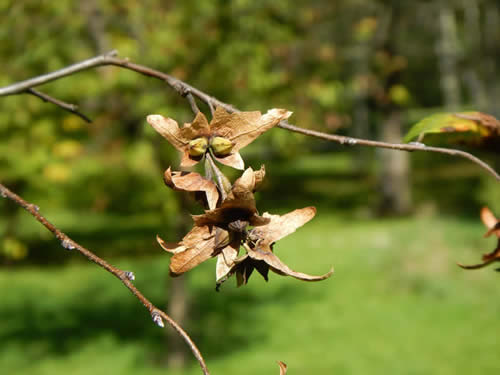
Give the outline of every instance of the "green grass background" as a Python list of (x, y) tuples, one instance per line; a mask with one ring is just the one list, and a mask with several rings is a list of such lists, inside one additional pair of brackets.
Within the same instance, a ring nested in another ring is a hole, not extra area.
[[(268, 284), (255, 274), (247, 286), (237, 289), (231, 279), (218, 294), (214, 290), (214, 261), (207, 262), (190, 273), (191, 320), (187, 327), (204, 355), (212, 374), (278, 374), (277, 359), (287, 362), (290, 374), (496, 374), (500, 369), (498, 348), (500, 304), (499, 275), (491, 268), (478, 271), (463, 271), (455, 265), (456, 260), (469, 263), (478, 261), (481, 253), (493, 249), (495, 240), (482, 238), (483, 228), (478, 220), (430, 216), (393, 220), (367, 220), (328, 214), (320, 209), (316, 218), (293, 235), (279, 242), (275, 247), (276, 253), (294, 269), (314, 274), (326, 272), (332, 264), (336, 271), (330, 279), (317, 283), (306, 283), (272, 274)], [(79, 255), (70, 253), (72, 262), (63, 266), (0, 270), (0, 369), (3, 374), (55, 375), (60, 374), (180, 374), (157, 367), (168, 353), (161, 329), (153, 325), (146, 310), (116, 279), (94, 265), (81, 262)], [(138, 287), (158, 305), (165, 300), (169, 255), (160, 255), (139, 259), (113, 258), (109, 259), (123, 269), (135, 271)], [(201, 374), (195, 361), (182, 374)], [(46, 251), (64, 251), (55, 242)]]

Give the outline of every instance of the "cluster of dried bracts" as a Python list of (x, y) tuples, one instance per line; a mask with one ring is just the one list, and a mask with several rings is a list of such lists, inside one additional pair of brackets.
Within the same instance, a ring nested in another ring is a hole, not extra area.
[[(478, 269), (488, 265), (494, 262), (500, 262), (500, 220), (496, 218), (489, 208), (483, 207), (480, 214), (481, 219), (487, 230), (484, 237), (488, 237), (492, 235), (497, 236), (497, 246), (492, 252), (484, 254), (482, 258), (483, 262), (478, 264), (465, 266), (466, 265), (459, 264), (462, 268), (467, 269)], [(500, 271), (500, 267), (495, 270)]]
[(175, 120), (158, 115), (149, 115), (147, 121), (176, 148), (182, 153), (181, 167), (189, 167), (205, 160), (205, 177), (195, 172), (172, 171), (169, 167), (164, 174), (165, 183), (171, 188), (179, 191), (194, 192), (197, 199), (206, 209), (204, 214), (193, 216), (194, 225), (190, 232), (178, 243), (170, 244), (158, 237), (157, 240), (163, 249), (173, 254), (170, 265), (170, 273), (174, 276), (180, 275), (213, 257), (217, 257), (216, 274), (217, 290), (225, 280), (235, 274), (238, 286), (245, 284), (255, 268), (267, 281), (269, 271), (307, 281), (318, 281), (328, 278), (334, 270), (320, 276), (313, 276), (294, 271), (281, 261), (273, 252), (273, 246), (276, 241), (290, 234), (313, 218), (316, 212), (314, 206), (295, 210), (285, 215), (259, 214), (256, 205), (254, 194), (261, 184), (265, 175), (264, 167), (257, 171), (247, 168), (232, 185), (213, 161), (242, 170), (245, 166), (239, 150), (253, 141), (261, 134), (289, 117), (292, 113), (282, 109), (272, 109), (263, 115), (259, 112), (243, 112), (230, 114), (221, 108), (217, 108), (209, 125), (203, 113), (199, 112), (193, 121), (180, 128)]

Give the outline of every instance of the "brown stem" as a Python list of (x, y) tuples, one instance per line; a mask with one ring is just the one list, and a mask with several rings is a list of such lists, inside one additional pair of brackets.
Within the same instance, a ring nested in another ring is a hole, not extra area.
[[(194, 87), (178, 79), (160, 71), (155, 70), (142, 65), (132, 63), (126, 59), (121, 59), (114, 57), (118, 52), (112, 51), (106, 54), (94, 57), (53, 72), (7, 86), (0, 88), (0, 96), (12, 95), (22, 93), (29, 89), (60, 78), (85, 70), (101, 66), (112, 65), (131, 70), (147, 76), (159, 79), (164, 81), (181, 95), (186, 96), (186, 92), (198, 98), (205, 103), (211, 108), (218, 106), (222, 107), (229, 112), (238, 112), (238, 109), (213, 97)], [(473, 155), (460, 150), (428, 146), (418, 143), (403, 144), (374, 141), (329, 134), (317, 131), (301, 128), (290, 124), (286, 121), (282, 121), (277, 125), (282, 129), (342, 144), (382, 148), (404, 151), (420, 151), (433, 152), (455, 156), (459, 156), (467, 159), (475, 163), (490, 173), (496, 180), (500, 181), (500, 175), (486, 163)]]
[(226, 191), (224, 187), (224, 178), (222, 173), (215, 163), (209, 151), (205, 155), (211, 170), (215, 176), (216, 182), (221, 194), (222, 201), (224, 201), (225, 200), (227, 196)]
[(134, 274), (129, 271), (124, 271), (115, 267), (99, 257), (73, 240), (45, 218), (39, 211), (39, 207), (31, 203), (29, 203), (0, 183), (0, 196), (8, 198), (26, 210), (38, 221), (50, 231), (60, 241), (62, 246), (68, 250), (76, 250), (86, 257), (86, 258), (100, 266), (118, 278), (132, 293), (148, 310), (154, 322), (161, 327), (164, 327), (163, 318), (184, 340), (190, 348), (193, 354), (198, 361), (205, 375), (209, 375), (209, 371), (199, 350), (187, 333), (169, 316), (150, 302), (132, 283), (135, 278)]

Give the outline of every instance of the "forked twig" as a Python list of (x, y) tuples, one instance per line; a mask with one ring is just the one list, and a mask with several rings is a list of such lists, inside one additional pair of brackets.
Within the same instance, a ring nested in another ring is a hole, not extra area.
[(78, 106), (73, 104), (67, 103), (63, 101), (59, 100), (40, 91), (32, 88), (30, 88), (25, 91), (28, 93), (39, 98), (45, 102), (49, 102), (54, 104), (78, 116), (90, 124), (93, 121), (89, 117), (78, 111)]

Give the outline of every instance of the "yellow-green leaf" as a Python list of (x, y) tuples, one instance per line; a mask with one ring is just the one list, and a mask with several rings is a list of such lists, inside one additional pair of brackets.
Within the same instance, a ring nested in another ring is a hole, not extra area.
[(417, 138), (420, 142), (426, 134), (439, 133), (468, 133), (479, 140), (489, 137), (496, 137), (500, 136), (500, 122), (495, 117), (479, 112), (462, 112), (460, 113), (443, 113), (435, 114), (425, 118), (417, 123), (412, 127), (404, 138), (405, 143)]

